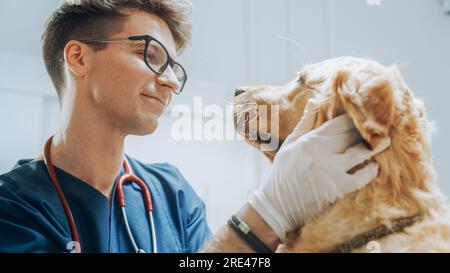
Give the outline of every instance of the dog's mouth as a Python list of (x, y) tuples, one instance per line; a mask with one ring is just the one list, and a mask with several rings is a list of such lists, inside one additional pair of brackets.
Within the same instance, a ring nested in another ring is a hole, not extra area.
[(258, 132), (256, 133), (257, 137), (256, 141), (262, 144), (271, 144), (273, 139), (271, 135), (266, 133), (260, 132)]
[(255, 98), (255, 92), (247, 88), (237, 89), (233, 102), (233, 115), (235, 131), (249, 144), (264, 154), (272, 162), (284, 142), (283, 136), (281, 137), (282, 131), (284, 130), (281, 117), (284, 115), (279, 104), (275, 104), (260, 98)]
[[(245, 102), (240, 104), (235, 102), (235, 108), (233, 114), (234, 122), (234, 126), (237, 132), (244, 138), (246, 142), (258, 149), (266, 156), (271, 160), (273, 159), (283, 143), (278, 136), (274, 136), (271, 132), (266, 132), (260, 128), (259, 123), (259, 118), (257, 117), (251, 118), (247, 111), (251, 111), (251, 107), (257, 107), (256, 103)], [(250, 125), (254, 122), (253, 126)]]

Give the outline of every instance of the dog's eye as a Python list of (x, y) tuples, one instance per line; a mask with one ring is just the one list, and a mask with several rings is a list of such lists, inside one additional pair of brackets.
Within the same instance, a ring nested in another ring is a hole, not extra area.
[(300, 86), (304, 86), (306, 82), (306, 76), (302, 74), (299, 74), (299, 76), (297, 82)]

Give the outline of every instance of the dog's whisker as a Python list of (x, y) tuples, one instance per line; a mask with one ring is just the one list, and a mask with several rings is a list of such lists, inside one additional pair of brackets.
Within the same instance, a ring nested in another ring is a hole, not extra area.
[[(300, 57), (299, 59), (301, 67), (305, 66), (304, 65), (312, 63), (312, 60), (311, 55), (305, 46), (304, 46), (299, 42), (291, 38), (284, 36), (280, 36), (282, 35), (276, 37), (279, 39), (284, 40), (294, 45), (299, 49), (300, 49), (300, 52), (303, 52), (307, 58), (307, 62), (303, 62), (302, 58)], [(301, 54), (296, 54), (299, 56), (301, 56)]]

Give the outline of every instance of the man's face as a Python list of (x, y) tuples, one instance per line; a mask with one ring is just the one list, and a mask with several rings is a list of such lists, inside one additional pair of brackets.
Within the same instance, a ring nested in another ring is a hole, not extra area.
[[(87, 85), (89, 100), (94, 108), (108, 125), (120, 130), (126, 135), (145, 135), (153, 133), (158, 125), (158, 120), (169, 105), (174, 90), (178, 89), (180, 83), (177, 80), (170, 67), (160, 76), (151, 71), (144, 61), (145, 42), (140, 40), (135, 42), (111, 43), (103, 50), (93, 53), (91, 65), (85, 79)], [(172, 58), (176, 60), (176, 45), (170, 30), (166, 23), (158, 17), (145, 12), (133, 10), (124, 10), (127, 14), (131, 13), (124, 25), (123, 31), (108, 37), (98, 37), (99, 39), (108, 38), (126, 38), (139, 35), (149, 35), (155, 38), (165, 46)]]

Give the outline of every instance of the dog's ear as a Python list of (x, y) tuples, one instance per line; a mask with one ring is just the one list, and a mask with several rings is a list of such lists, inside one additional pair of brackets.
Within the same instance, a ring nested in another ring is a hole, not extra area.
[(332, 87), (334, 93), (335, 109), (340, 109), (348, 114), (353, 120), (359, 132), (370, 147), (374, 149), (388, 137), (393, 124), (395, 105), (395, 100), (392, 83), (392, 78), (388, 72), (386, 75), (380, 75), (359, 77), (346, 71), (342, 71), (337, 73), (334, 79)]

